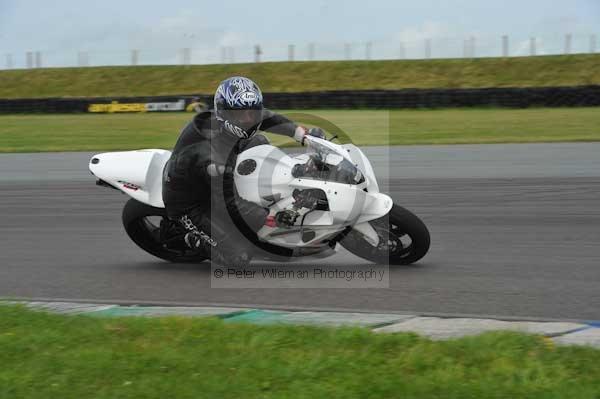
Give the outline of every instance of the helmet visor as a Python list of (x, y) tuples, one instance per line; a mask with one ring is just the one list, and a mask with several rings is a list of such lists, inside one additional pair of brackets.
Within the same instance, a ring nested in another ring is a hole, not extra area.
[(222, 113), (223, 118), (233, 124), (249, 132), (257, 129), (262, 121), (263, 115), (262, 109), (246, 109), (242, 110), (223, 110)]

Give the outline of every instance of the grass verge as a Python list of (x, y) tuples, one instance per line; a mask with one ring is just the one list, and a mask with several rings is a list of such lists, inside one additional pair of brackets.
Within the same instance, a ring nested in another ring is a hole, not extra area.
[[(540, 108), (536, 109), (467, 109), (378, 111), (374, 110), (328, 110), (285, 112), (295, 120), (303, 123), (319, 125), (331, 131), (344, 133), (357, 145), (393, 145), (438, 144), (550, 142), (583, 141), (600, 141), (600, 113), (597, 108)], [(193, 115), (185, 113), (164, 113), (160, 114), (112, 114), (96, 115), (84, 114), (62, 115), (0, 115), (0, 152), (79, 151), (103, 151), (148, 148), (172, 148), (180, 130)], [(294, 145), (289, 138), (271, 135), (273, 142), (278, 145)]]
[(19, 306), (0, 305), (0, 398), (230, 398), (277, 397), (376, 398), (507, 398), (597, 398), (600, 393), (600, 351), (591, 348), (550, 346), (541, 337), (514, 333), (498, 332), (454, 340), (436, 342), (411, 334), (375, 334), (360, 328), (327, 328), (279, 325), (263, 326), (227, 323), (214, 318), (96, 318), (89, 316), (68, 316), (31, 311)]
[(257, 81), (265, 92), (291, 92), (362, 89), (441, 88), (514, 87), (565, 86), (600, 84), (600, 54), (580, 55), (497, 58), (419, 60), (383, 61), (345, 61), (289, 62), (186, 66), (133, 66), (77, 68), (55, 68), (0, 71), (0, 98), (24, 98), (159, 95), (213, 93), (219, 82), (227, 77), (237, 75), (247, 76)]

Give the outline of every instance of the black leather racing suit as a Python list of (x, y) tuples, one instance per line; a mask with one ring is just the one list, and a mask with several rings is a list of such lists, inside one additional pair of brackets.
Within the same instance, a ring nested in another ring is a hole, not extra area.
[[(222, 130), (221, 123), (216, 120), (213, 112), (198, 113), (194, 118), (182, 131), (163, 173), (163, 198), (169, 218), (179, 221), (188, 232), (186, 239), (187, 245), (210, 250), (213, 259), (232, 264), (248, 249), (248, 242), (235, 227), (243, 220), (245, 226), (255, 232), (264, 225), (268, 213), (267, 209), (238, 197), (233, 184), (233, 169), (238, 154), (249, 147), (268, 143), (267, 137), (257, 133), (252, 139), (241, 140)], [(293, 137), (297, 125), (284, 116), (265, 109), (260, 130)]]

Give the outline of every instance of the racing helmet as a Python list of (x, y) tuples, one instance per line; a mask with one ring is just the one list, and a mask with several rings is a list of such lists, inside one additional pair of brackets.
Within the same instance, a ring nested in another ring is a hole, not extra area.
[(228, 78), (220, 83), (214, 95), (214, 108), (216, 119), (222, 123), (222, 130), (229, 134), (241, 139), (246, 139), (250, 138), (259, 130), (263, 117), (263, 97), (260, 88), (251, 80), (244, 77), (237, 76)]

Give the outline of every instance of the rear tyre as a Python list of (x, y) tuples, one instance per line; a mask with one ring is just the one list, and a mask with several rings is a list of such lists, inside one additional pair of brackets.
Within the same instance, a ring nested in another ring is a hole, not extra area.
[(124, 208), (122, 214), (122, 221), (126, 232), (133, 242), (145, 251), (157, 257), (171, 262), (186, 263), (198, 263), (208, 258), (201, 253), (187, 249), (180, 245), (181, 249), (175, 249), (167, 247), (163, 236), (164, 226), (161, 230), (161, 224), (168, 222), (165, 209), (153, 207), (133, 199), (129, 199)]
[(430, 235), (426, 226), (418, 217), (408, 210), (394, 204), (387, 216), (369, 222), (375, 230), (379, 236), (379, 243), (377, 247), (369, 243), (360, 232), (352, 230), (339, 243), (347, 250), (357, 256), (376, 263), (394, 265), (406, 265), (411, 264), (421, 259), (427, 253), (430, 246)]

